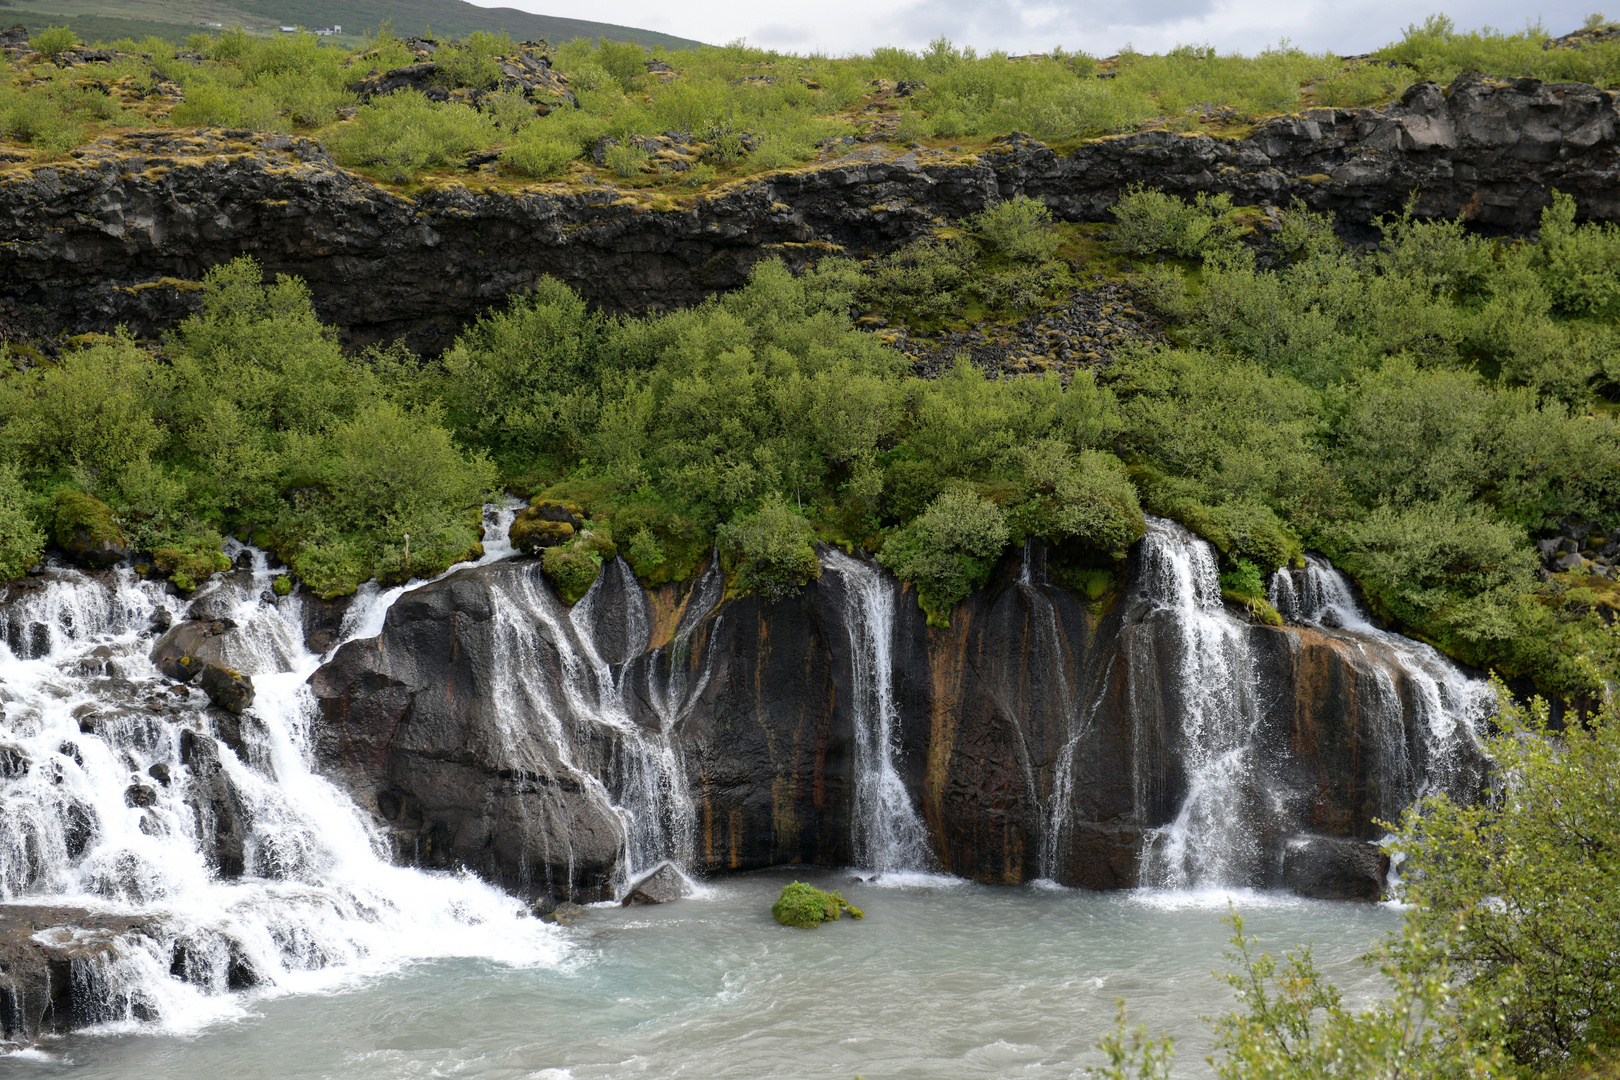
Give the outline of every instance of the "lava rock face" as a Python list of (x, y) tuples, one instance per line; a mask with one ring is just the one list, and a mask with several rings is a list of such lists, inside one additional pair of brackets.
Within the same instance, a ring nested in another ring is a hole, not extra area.
[[(403, 861), (431, 867), (465, 866), (517, 892), (579, 901), (609, 898), (621, 851), (616, 820), (543, 730), (519, 729), (507, 721), (509, 688), (497, 685), (493, 621), (498, 593), (541, 573), (537, 562), (524, 560), (467, 570), (405, 594), (389, 611), (380, 637), (346, 643), (310, 680), (322, 712), (315, 734), (317, 760), (351, 789), (362, 806), (374, 811)], [(556, 650), (545, 648), (556, 677)]]
[(406, 199), (336, 166), (321, 146), (307, 139), (211, 129), (195, 133), (139, 132), (96, 144), (73, 162), (17, 168), (0, 180), (0, 296), (39, 311), (54, 330), (109, 330), (120, 324), (150, 336), (196, 310), (201, 272), (245, 253), (262, 260), (267, 274), (297, 274), (309, 283), (319, 313), (357, 344), (401, 336), (420, 351), (445, 348), (465, 321), (545, 274), (560, 278), (604, 310), (634, 312), (682, 307), (741, 283), (756, 260), (771, 253), (801, 262), (838, 249), (854, 254), (889, 251), (947, 219), (974, 213), (995, 200), (1022, 194), (1041, 200), (1065, 220), (1103, 220), (1123, 189), (1138, 182), (1180, 194), (1229, 192), (1239, 203), (1285, 205), (1295, 196), (1352, 228), (1401, 209), (1416, 192), (1418, 214), (1455, 217), (1495, 230), (1530, 230), (1555, 189), (1573, 194), (1584, 218), (1620, 221), (1617, 93), (1588, 86), (1464, 75), (1447, 88), (1419, 83), (1398, 103), (1375, 109), (1316, 109), (1268, 120), (1239, 140), (1150, 131), (1088, 142), (1066, 156), (1017, 134), (977, 158), (923, 151), (833, 148), (818, 167), (774, 176), (665, 209), (639, 203), (606, 184), (587, 191), (510, 193), (450, 184)]
[(1372, 843), (1339, 837), (1303, 836), (1289, 840), (1286, 846), (1283, 867), (1283, 878), (1288, 888), (1301, 895), (1321, 899), (1377, 901), (1383, 897), (1390, 859)]
[[(94, 913), (82, 909), (54, 906), (0, 905), (0, 1039), (26, 1046), (43, 1036), (111, 1020), (99, 976), (110, 961), (132, 948), (153, 916)], [(156, 1015), (151, 1003), (136, 999), (129, 1004), (138, 1019)]]
[[(394, 834), (401, 858), (436, 866), (464, 865), (536, 899), (594, 899), (627, 893), (623, 823), (611, 808), (629, 790), (678, 789), (689, 825), (670, 828), (680, 860), (704, 874), (791, 864), (846, 866), (859, 862), (854, 833), (858, 728), (851, 583), (836, 570), (774, 603), (753, 595), (722, 601), (723, 585), (712, 568), (690, 585), (645, 593), (618, 561), (608, 563), (595, 590), (569, 614), (533, 560), (518, 559), (463, 571), (407, 594), (390, 612), (380, 638), (347, 644), (310, 680), (321, 703), (316, 756)], [(1033, 545), (952, 611), (950, 628), (929, 628), (912, 594), (891, 578), (894, 767), (927, 831), (937, 870), (996, 884), (1044, 879), (1106, 890), (1142, 884), (1144, 854), (1187, 799), (1184, 648), (1169, 610), (1137, 588), (1139, 549), (1113, 599), (1090, 603), (1047, 581), (1040, 546)], [(1259, 845), (1245, 884), (1326, 896), (1377, 897), (1384, 877), (1371, 844), (1436, 768), (1461, 790), (1483, 781), (1483, 759), (1467, 744), (1445, 762), (1428, 761), (1422, 687), (1390, 645), (1315, 628), (1254, 626), (1246, 629), (1257, 709), (1242, 811)], [(521, 647), (539, 658), (515, 677), (507, 654)], [(611, 685), (613, 710), (567, 705), (601, 695)], [(559, 649), (564, 634), (590, 638), (591, 648)], [(518, 595), (545, 600), (512, 617)], [(637, 757), (632, 746), (663, 748), (667, 756)], [(507, 639), (491, 628), (505, 614)], [(655, 813), (680, 817), (673, 801)]]

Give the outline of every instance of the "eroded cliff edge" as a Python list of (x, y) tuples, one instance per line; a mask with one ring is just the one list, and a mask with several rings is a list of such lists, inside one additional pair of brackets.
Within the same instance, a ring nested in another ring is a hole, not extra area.
[(798, 263), (837, 249), (855, 255), (888, 250), (938, 223), (1019, 193), (1040, 199), (1067, 220), (1102, 220), (1122, 189), (1139, 182), (1176, 193), (1227, 192), (1242, 204), (1285, 204), (1295, 196), (1352, 228), (1399, 209), (1415, 194), (1418, 214), (1465, 218), (1488, 230), (1528, 231), (1555, 189), (1575, 195), (1584, 218), (1620, 221), (1620, 98), (1591, 86), (1466, 75), (1447, 87), (1418, 83), (1398, 103), (1375, 109), (1318, 109), (1266, 121), (1240, 140), (1152, 132), (1095, 140), (1063, 154), (1015, 133), (981, 156), (869, 146), (714, 193), (658, 203), (607, 186), (580, 191), (553, 184), (515, 193), (453, 183), (405, 197), (344, 171), (311, 141), (236, 131), (151, 131), (97, 144), (68, 165), (4, 167), (0, 182), (0, 297), (29, 306), (50, 330), (106, 331), (121, 323), (140, 335), (151, 335), (190, 313), (205, 269), (248, 253), (270, 272), (300, 275), (310, 284), (320, 316), (360, 343), (403, 335), (416, 349), (442, 349), (469, 317), (549, 273), (608, 310), (636, 312), (680, 307), (740, 283), (758, 258), (778, 254)]
[[(835, 866), (855, 864), (857, 742), (862, 737), (848, 578), (834, 571), (776, 604), (752, 596), (721, 602), (712, 571), (684, 593), (646, 593), (615, 563), (573, 615), (556, 600), (537, 564), (520, 559), (466, 571), (411, 593), (391, 610), (379, 638), (347, 644), (310, 680), (320, 703), (316, 757), (393, 836), (401, 859), (439, 866), (464, 865), (520, 893), (581, 899), (609, 896), (627, 858), (609, 802), (632, 810), (628, 833), (657, 829), (668, 853), (705, 873), (799, 863)], [(1042, 877), (1087, 888), (1126, 888), (1141, 882), (1143, 861), (1188, 800), (1187, 717), (1207, 708), (1177, 615), (1143, 585), (1139, 544), (1122, 594), (1104, 611), (1047, 582), (1036, 545), (954, 611), (949, 629), (929, 628), (911, 595), (891, 579), (894, 764), (925, 826), (937, 869), (989, 883), (1019, 883)], [(1433, 760), (1422, 688), (1398, 646), (1330, 628), (1251, 626), (1237, 634), (1253, 665), (1250, 731), (1244, 733), (1237, 810), (1254, 855), (1242, 878), (1256, 887), (1300, 886), (1290, 859), (1303, 842), (1373, 841), (1406, 804), (1437, 781), (1478, 791), (1484, 763), (1469, 745), (1444, 764)]]

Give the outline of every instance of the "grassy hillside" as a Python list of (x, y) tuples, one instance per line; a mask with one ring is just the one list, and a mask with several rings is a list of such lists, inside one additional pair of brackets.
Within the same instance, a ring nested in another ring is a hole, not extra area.
[(431, 33), (460, 38), (476, 31), (506, 32), (516, 39), (541, 39), (557, 43), (587, 36), (676, 49), (698, 46), (700, 42), (639, 29), (578, 19), (537, 15), (510, 8), (484, 8), (455, 0), (267, 0), (33, 0), (0, 7), (0, 24), (20, 23), (33, 30), (49, 25), (69, 25), (86, 42), (155, 36), (178, 42), (213, 21), (227, 27), (239, 24), (248, 30), (273, 32), (278, 25), (297, 25), (315, 29), (341, 23), (345, 39), (356, 41), (375, 32), (386, 21), (399, 36)]

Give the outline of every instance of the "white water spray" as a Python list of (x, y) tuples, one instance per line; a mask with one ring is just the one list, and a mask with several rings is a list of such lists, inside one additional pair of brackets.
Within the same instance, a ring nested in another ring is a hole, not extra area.
[(893, 690), (893, 647), (896, 602), (894, 581), (878, 569), (833, 549), (823, 554), (823, 566), (842, 577), (845, 591), (845, 618), (852, 675), (851, 715), (853, 720), (855, 757), (854, 852), (857, 865), (880, 874), (928, 870), (933, 864), (926, 827), (916, 812), (894, 762), (899, 752), (899, 718)]
[[(274, 575), (261, 552), (251, 552), (251, 567), (216, 579), (187, 603), (124, 568), (92, 574), (58, 567), (10, 586), (0, 660), (0, 901), (60, 905), (137, 916), (139, 925), (75, 971), (80, 1007), (114, 1028), (143, 1021), (182, 1031), (242, 1011), (241, 996), (226, 991), (250, 986), (259, 994), (310, 990), (428, 956), (480, 956), (515, 964), (552, 964), (566, 951), (552, 929), (529, 917), (518, 901), (467, 875), (424, 872), (393, 866), (351, 799), (311, 770), (308, 734), (315, 701), (304, 682), (322, 660), (304, 648), (298, 600), (268, 593)], [(158, 620), (182, 618), (189, 605), (238, 624), (223, 647), (229, 663), (253, 676), (258, 699), (241, 718), (211, 717), (196, 694), (173, 693), (147, 657)], [(381, 624), (387, 605), (415, 584), (357, 599), (347, 636)], [(510, 510), (490, 508), (484, 563), (505, 557)]]

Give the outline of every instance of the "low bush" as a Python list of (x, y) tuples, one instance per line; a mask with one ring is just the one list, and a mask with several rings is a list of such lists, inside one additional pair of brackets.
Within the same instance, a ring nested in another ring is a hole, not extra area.
[(901, 579), (916, 586), (920, 605), (930, 626), (949, 626), (950, 609), (975, 587), (983, 585), (1010, 538), (1005, 516), (999, 506), (965, 488), (956, 488), (939, 495), (918, 518), (888, 538), (878, 559)]
[(66, 26), (49, 26), (33, 34), (30, 43), (35, 51), (48, 58), (55, 60), (65, 53), (79, 47), (80, 41), (72, 29)]
[(41, 559), (47, 537), (30, 512), (32, 501), (15, 465), (0, 463), (0, 581), (8, 581), (20, 576)]
[(1112, 235), (1114, 242), (1124, 251), (1137, 255), (1166, 254), (1190, 258), (1230, 249), (1236, 240), (1236, 228), (1228, 218), (1233, 206), (1230, 196), (1197, 194), (1191, 203), (1156, 190), (1139, 185), (1128, 188), (1111, 210), (1116, 222)]
[(737, 517), (719, 530), (719, 540), (726, 567), (733, 578), (733, 589), (739, 593), (757, 592), (770, 601), (775, 601), (820, 576), (821, 569), (811, 542), (813, 533), (808, 522), (783, 503), (779, 496), (773, 495), (755, 512)]
[(371, 101), (360, 109), (354, 122), (335, 131), (328, 143), (335, 157), (344, 165), (377, 170), (390, 180), (405, 181), (422, 169), (459, 165), (468, 154), (496, 142), (499, 133), (493, 120), (484, 114), (453, 103), (433, 101), (417, 90), (402, 90)]

